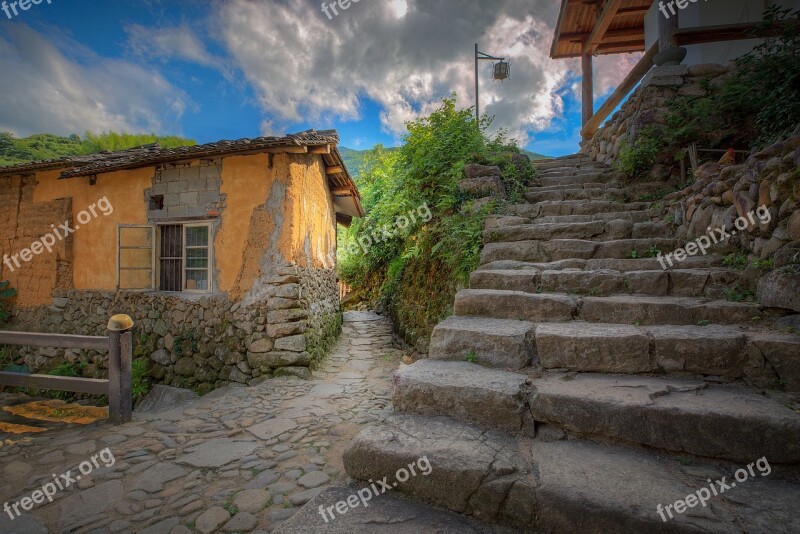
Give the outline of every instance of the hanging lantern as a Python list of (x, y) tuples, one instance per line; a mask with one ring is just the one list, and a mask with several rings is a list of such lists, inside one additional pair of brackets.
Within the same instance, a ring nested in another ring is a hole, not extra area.
[(503, 61), (494, 64), (493, 79), (502, 81), (510, 77), (510, 63)]

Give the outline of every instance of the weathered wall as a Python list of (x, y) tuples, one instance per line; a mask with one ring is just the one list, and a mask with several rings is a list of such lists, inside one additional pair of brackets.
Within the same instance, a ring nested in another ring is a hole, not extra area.
[(30, 262), (21, 262), (18, 267), (11, 257), (29, 246), (43, 234), (51, 231), (50, 225), (54, 223), (58, 224), (71, 219), (72, 213), (72, 204), (70, 199), (58, 199), (34, 204), (33, 199), (36, 186), (35, 176), (0, 178), (0, 256), (8, 256), (9, 265), (0, 264), (0, 280), (8, 280), (27, 305), (38, 306), (49, 304), (51, 299), (51, 290), (57, 286), (72, 288), (72, 236), (57, 242), (52, 252), (34, 255)]

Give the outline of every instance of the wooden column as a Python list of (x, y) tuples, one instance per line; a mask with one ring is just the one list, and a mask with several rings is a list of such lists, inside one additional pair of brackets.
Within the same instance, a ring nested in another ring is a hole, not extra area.
[(592, 117), (594, 113), (593, 106), (593, 63), (591, 54), (582, 54), (582, 126), (586, 125)]
[(667, 50), (678, 46), (676, 41), (675, 34), (679, 27), (678, 15), (672, 16), (668, 19), (660, 13), (658, 18), (659, 40), (659, 51)]

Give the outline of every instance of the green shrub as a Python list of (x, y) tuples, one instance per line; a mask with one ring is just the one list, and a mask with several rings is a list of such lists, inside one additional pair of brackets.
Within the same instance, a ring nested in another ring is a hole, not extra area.
[[(443, 100), (442, 106), (429, 116), (409, 123), (404, 146), (390, 151), (381, 146), (368, 153), (358, 173), (357, 183), (362, 193), (366, 216), (355, 220), (350, 229), (339, 229), (339, 276), (369, 301), (385, 304), (400, 324), (409, 325), (411, 338), (425, 335), (449, 310), (455, 290), (466, 283), (470, 273), (478, 266), (485, 218), (496, 206), (496, 201), (477, 207), (473, 198), (458, 191), (458, 182), (464, 178), (463, 168), (470, 163), (500, 166), (502, 179), (511, 200), (521, 199), (525, 186), (535, 177), (533, 165), (517, 156), (521, 151), (506, 139), (504, 131), (491, 139), (484, 134), (491, 121), (485, 117), (477, 121), (470, 109), (456, 110), (454, 97)], [(422, 217), (401, 226), (395, 223), (424, 206), (428, 207), (430, 217)], [(357, 246), (360, 239), (365, 245), (364, 250)]]
[(133, 360), (131, 372), (131, 391), (134, 403), (138, 402), (146, 396), (152, 386), (147, 376), (149, 369), (149, 361), (143, 358)]
[(0, 327), (4, 326), (10, 316), (10, 311), (8, 308), (7, 301), (16, 295), (16, 290), (9, 287), (10, 283), (7, 281), (0, 281)]
[(649, 126), (641, 131), (632, 143), (624, 141), (620, 149), (620, 153), (616, 163), (617, 169), (632, 181), (646, 181), (650, 172), (657, 161), (659, 154), (663, 152), (665, 143), (664, 136), (659, 129), (653, 126)]

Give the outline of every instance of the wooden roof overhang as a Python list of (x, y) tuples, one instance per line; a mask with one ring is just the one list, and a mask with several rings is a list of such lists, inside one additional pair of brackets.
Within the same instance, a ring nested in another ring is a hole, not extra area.
[(551, 58), (556, 59), (581, 57), (586, 54), (596, 55), (641, 52), (645, 52), (645, 31), (644, 27), (645, 15), (653, 4), (653, 0), (562, 0), (560, 13), (551, 50)]

